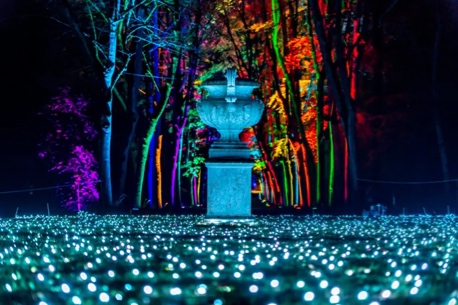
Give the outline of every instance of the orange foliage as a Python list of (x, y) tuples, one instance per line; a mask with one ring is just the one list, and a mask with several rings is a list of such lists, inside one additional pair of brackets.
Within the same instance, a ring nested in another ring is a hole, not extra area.
[(265, 31), (263, 32), (270, 31), (273, 26), (273, 22), (270, 20), (266, 22), (259, 22), (252, 25), (251, 25), (249, 29), (253, 32), (257, 33), (258, 32)]
[[(289, 53), (285, 57), (285, 62), (288, 72), (294, 69), (298, 69), (308, 73), (313, 73), (314, 71), (313, 63), (312, 58), (312, 47), (310, 43), (310, 37), (306, 36), (292, 38), (287, 44), (288, 49), (289, 47)], [(316, 50), (317, 60), (320, 64), (322, 61), (322, 57), (318, 47), (318, 42), (316, 37), (314, 37), (314, 46)]]
[[(305, 135), (308, 143), (311, 149), (314, 156), (314, 161), (316, 162), (318, 161), (317, 150), (317, 146), (316, 123), (317, 116), (316, 105), (316, 100), (313, 96), (308, 102), (309, 105), (306, 111), (303, 112), (301, 116), (301, 120), (304, 127)], [(328, 121), (323, 120), (323, 131), (328, 127)], [(324, 113), (328, 111), (329, 106), (325, 106)]]
[(317, 149), (316, 128), (316, 111), (315, 107), (310, 107), (307, 111), (302, 114), (301, 119), (302, 122), (304, 127), (305, 135), (308, 143), (313, 153), (315, 163), (318, 161), (317, 156)]

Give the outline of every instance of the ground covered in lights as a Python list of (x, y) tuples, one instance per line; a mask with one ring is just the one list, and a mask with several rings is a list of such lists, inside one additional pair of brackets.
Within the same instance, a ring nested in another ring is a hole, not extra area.
[(0, 304), (200, 304), (254, 304), (259, 305), (282, 304), (438, 304), (455, 305), (458, 298), (458, 218), (453, 216), (385, 216), (377, 218), (308, 216), (269, 216), (255, 217), (257, 225), (202, 225), (203, 216), (100, 216), (82, 214), (71, 217), (29, 217), (0, 220)]

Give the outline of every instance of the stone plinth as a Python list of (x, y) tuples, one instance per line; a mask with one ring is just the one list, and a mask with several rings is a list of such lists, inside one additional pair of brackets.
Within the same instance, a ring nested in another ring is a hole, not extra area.
[(207, 169), (208, 180), (207, 185), (207, 217), (225, 217), (229, 218), (238, 217), (251, 217), (251, 185), (253, 162), (249, 160), (236, 161), (234, 160), (222, 160), (212, 160), (205, 162)]

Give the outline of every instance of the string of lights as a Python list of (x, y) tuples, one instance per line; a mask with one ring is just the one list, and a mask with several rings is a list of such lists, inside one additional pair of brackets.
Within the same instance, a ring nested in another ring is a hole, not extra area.
[(366, 179), (358, 178), (359, 181), (376, 183), (385, 184), (435, 184), (453, 182), (458, 182), (458, 179), (437, 180), (427, 181), (394, 181), (378, 180)]
[(171, 80), (175, 78), (171, 77), (161, 76), (157, 76), (146, 74), (141, 74), (137, 73), (123, 72), (123, 74), (132, 76), (136, 76), (149, 78), (156, 79), (162, 79)]
[[(74, 184), (63, 184), (65, 185), (50, 186), (48, 187), (32, 188), (17, 190), (5, 191), (1, 191), (0, 194), (6, 194), (19, 193), (28, 192), (45, 190), (54, 189), (71, 187)], [(88, 183), (81, 183), (78, 185), (86, 185), (90, 183)], [(101, 182), (101, 180), (100, 180), (96, 182)]]
[[(443, 180), (421, 181), (398, 181), (378, 180), (370, 179), (358, 178), (359, 181), (376, 183), (383, 184), (408, 184), (412, 185), (417, 184), (436, 184), (454, 182), (458, 182), (458, 178), (452, 179)], [(66, 184), (62, 185), (52, 186), (47, 187), (35, 188), (30, 188), (17, 190), (5, 191), (0, 191), (0, 195), (5, 194), (19, 193), (26, 192), (46, 190), (53, 189), (71, 187), (73, 184)], [(89, 183), (82, 183), (79, 185), (85, 185)], [(101, 182), (100, 180), (96, 182)]]

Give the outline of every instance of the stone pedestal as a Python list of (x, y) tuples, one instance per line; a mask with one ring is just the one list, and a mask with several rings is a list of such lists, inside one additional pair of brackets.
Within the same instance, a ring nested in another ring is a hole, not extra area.
[(251, 186), (253, 162), (249, 160), (236, 161), (220, 159), (222, 160), (212, 160), (205, 162), (208, 177), (207, 184), (207, 217), (221, 217), (226, 218), (251, 217)]

